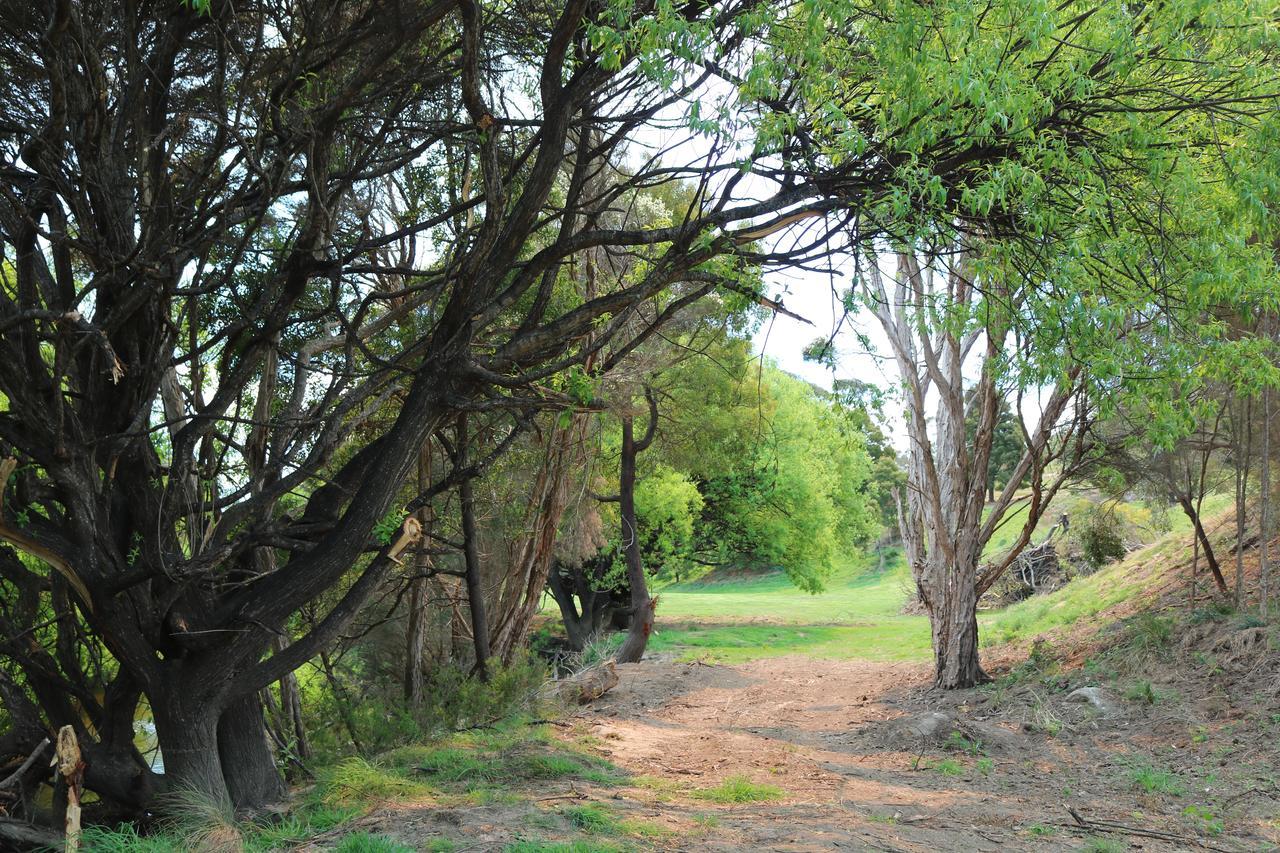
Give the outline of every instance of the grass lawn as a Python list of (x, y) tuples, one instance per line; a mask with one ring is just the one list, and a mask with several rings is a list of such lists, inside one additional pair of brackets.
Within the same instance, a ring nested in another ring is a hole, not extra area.
[(867, 569), (864, 559), (852, 559), (840, 566), (828, 581), (826, 591), (814, 595), (795, 588), (783, 573), (714, 575), (699, 582), (668, 587), (660, 592), (657, 626), (649, 647), (654, 651), (675, 651), (680, 658), (732, 663), (794, 653), (829, 659), (923, 660), (929, 657), (929, 626), (923, 616), (902, 616), (899, 612), (907, 596), (909, 580), (900, 556), (894, 558), (882, 574)]
[[(912, 587), (902, 556), (895, 552), (883, 572), (877, 572), (875, 558), (854, 554), (838, 566), (821, 594), (809, 594), (794, 587), (783, 572), (716, 571), (700, 580), (661, 588), (651, 651), (676, 653), (678, 659), (730, 663), (789, 654), (802, 654), (824, 659), (927, 660), (930, 655), (930, 632), (926, 616), (903, 616), (900, 611)], [(979, 614), (980, 634), (984, 645), (1025, 640), (1093, 615), (1128, 598), (1153, 579), (1139, 568), (1166, 565), (1184, 556), (1191, 526), (1176, 508), (1161, 518), (1140, 502), (1121, 504), (1118, 509), (1128, 524), (1129, 535), (1154, 544), (1095, 574), (1075, 581), (1054, 593), (1038, 596), (1005, 609)], [(1076, 520), (1087, 507), (1099, 503), (1093, 494), (1061, 494), (1032, 537), (1038, 543), (1064, 511)], [(1007, 549), (1019, 534), (1026, 506), (1018, 506), (990, 542), (985, 555), (992, 559)], [(1204, 510), (1206, 519), (1230, 506), (1229, 495), (1207, 499)]]

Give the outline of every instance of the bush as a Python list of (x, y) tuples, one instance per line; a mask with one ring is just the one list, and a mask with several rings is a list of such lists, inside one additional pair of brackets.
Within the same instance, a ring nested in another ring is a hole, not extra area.
[(1127, 552), (1124, 542), (1125, 523), (1112, 508), (1104, 509), (1092, 507), (1079, 514), (1074, 520), (1071, 529), (1071, 538), (1078, 548), (1089, 567), (1095, 570), (1124, 557)]
[(361, 683), (360, 672), (352, 672), (347, 680), (347, 697), (337, 697), (322, 680), (312, 679), (307, 685), (303, 705), (312, 746), (322, 761), (335, 759), (354, 752), (346, 722), (354, 724), (364, 754), (378, 754), (398, 746), (429, 741), (470, 727), (487, 725), (532, 710), (538, 702), (538, 694), (548, 675), (545, 665), (528, 653), (506, 666), (491, 662), (489, 681), (483, 682), (454, 664), (439, 667), (426, 676), (421, 704), (410, 706), (403, 701), (400, 684), (380, 680)]

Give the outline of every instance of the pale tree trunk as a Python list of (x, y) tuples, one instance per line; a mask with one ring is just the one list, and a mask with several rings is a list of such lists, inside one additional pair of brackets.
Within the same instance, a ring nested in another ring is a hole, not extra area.
[[(424, 686), (424, 658), (427, 636), (430, 574), (433, 568), (430, 553), (433, 511), (429, 504), (420, 511), (419, 521), (422, 525), (423, 534), (416, 552), (414, 577), (410, 581), (403, 690), (406, 702), (413, 706), (422, 703)], [(419, 492), (424, 493), (431, 485), (432, 467), (431, 446), (429, 440), (419, 456), (418, 473)]]
[(505, 572), (491, 619), (491, 649), (493, 656), (507, 662), (523, 643), (533, 618), (537, 612), (555, 554), (554, 547), (561, 520), (569, 501), (573, 472), (580, 459), (588, 415), (573, 414), (568, 425), (554, 427), (547, 440), (544, 459), (532, 488), (522, 536), (514, 546), (511, 568)]
[[(900, 532), (916, 586), (931, 623), (935, 664), (935, 685), (945, 689), (971, 687), (987, 679), (979, 663), (976, 614), (979, 597), (1004, 572), (1029, 541), (1035, 526), (1069, 473), (1066, 463), (1051, 477), (1046, 476), (1047, 463), (1064, 458), (1070, 440), (1087, 417), (1079, 403), (1069, 424), (1059, 423), (1079, 389), (1080, 373), (1076, 368), (1052, 392), (1033, 431), (1022, 420), (1021, 405), (1014, 407), (1022, 427), (1025, 451), (1001, 492), (987, 505), (990, 463), (1001, 394), (994, 374), (1009, 329), (988, 316), (970, 316), (981, 297), (970, 278), (970, 265), (962, 255), (943, 271), (941, 256), (921, 259), (910, 253), (899, 253), (896, 279), (890, 293), (874, 257), (868, 259), (868, 304), (888, 337), (903, 385), (909, 443), (906, 497), (897, 496)], [(1012, 549), (987, 568), (978, 568), (983, 550), (1022, 487), (1030, 486), (1027, 518)], [(965, 365), (979, 358), (976, 392), (969, 399), (978, 425), (971, 440), (966, 434)], [(926, 406), (931, 394), (937, 397), (937, 408), (931, 426)], [(974, 349), (980, 341), (986, 342), (979, 356)]]

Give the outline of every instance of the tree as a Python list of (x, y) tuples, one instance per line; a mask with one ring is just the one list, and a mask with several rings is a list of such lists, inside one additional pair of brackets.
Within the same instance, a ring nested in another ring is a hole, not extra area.
[[(985, 506), (1002, 388), (1001, 364), (1015, 357), (1010, 350), (1019, 345), (1003, 306), (1019, 300), (999, 283), (989, 283), (982, 289), (972, 276), (974, 267), (962, 247), (954, 255), (899, 253), (892, 288), (886, 286), (875, 257), (867, 262), (865, 301), (887, 335), (902, 383), (910, 444), (906, 495), (899, 505), (900, 529), (916, 588), (931, 620), (936, 685), (945, 688), (971, 686), (986, 679), (978, 658), (976, 610), (979, 597), (999, 578), (1029, 541), (1036, 524), (1072, 470), (1073, 442), (1092, 416), (1078, 398), (1081, 387), (1080, 369), (1074, 368), (1052, 385), (1035, 426), (1021, 425), (1025, 450), (994, 503)], [(1026, 506), (1026, 517), (1014, 547), (996, 563), (980, 569), (983, 550), (1015, 502)], [(964, 369), (972, 360), (979, 375), (966, 396)], [(931, 425), (926, 405), (935, 398), (938, 406)], [(1000, 301), (1000, 307), (991, 306), (987, 294)]]
[[(1237, 64), (1266, 45), (1267, 9), (1232, 3), (1208, 27), (1193, 4), (1117, 6), (1081, 16), (1074, 8), (1000, 1), (992, 14), (910, 1), (883, 15), (840, 0), (812, 4), (587, 2), (495, 8), (468, 0), (137, 3), (67, 0), (51, 4), (6, 4), (0, 16), (0, 331), (0, 455), (13, 460), (0, 517), (3, 655), (45, 727), (72, 724), (87, 751), (89, 788), (138, 810), (175, 782), (250, 807), (283, 792), (264, 728), (259, 692), (327, 649), (422, 534), (415, 515), (434, 498), (478, 477), (546, 412), (582, 408), (563, 385), (573, 370), (605, 374), (685, 309), (716, 290), (758, 302), (747, 268), (804, 263), (852, 228), (858, 242), (960, 219), (990, 236), (1017, 235), (1057, 258), (1050, 236), (1104, 229), (1117, 210), (1139, 210), (1150, 224), (1212, 214), (1191, 189), (1212, 184), (1170, 152), (1218, 150), (1214, 112), (1239, 128), (1270, 104), (1270, 77), (1241, 75)], [(535, 498), (539, 525), (507, 583), (508, 600), (490, 615), (495, 656), (520, 644), (549, 565), (563, 481), (551, 475)], [(466, 413), (493, 418), (488, 453), (442, 471), (416, 496), (403, 491), (424, 447)], [(604, 212), (637, 203), (642, 187), (693, 184), (696, 196), (670, 225), (607, 227)], [(684, 166), (637, 154), (634, 139), (679, 108), (709, 154)], [(589, 249), (635, 257), (635, 275), (589, 292), (567, 270)], [(158, 778), (132, 747), (131, 727), (144, 697), (155, 721), (167, 772)], [(572, 431), (552, 432), (544, 446), (552, 473), (574, 446)], [(1126, 264), (1124, 255), (1067, 253), (1070, 262)], [(1226, 261), (1203, 246), (1199, 259), (1216, 281)], [(304, 609), (316, 616), (297, 634), (286, 629)], [(1150, 216), (1150, 199), (1182, 208)], [(1228, 260), (1251, 257), (1228, 238)], [(86, 667), (73, 649), (93, 649)]]

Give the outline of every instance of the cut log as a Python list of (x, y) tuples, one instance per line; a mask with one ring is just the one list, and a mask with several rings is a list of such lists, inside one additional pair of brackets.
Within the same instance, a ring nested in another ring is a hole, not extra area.
[(580, 704), (587, 704), (598, 699), (618, 684), (620, 680), (614, 661), (610, 660), (602, 664), (582, 671), (563, 680), (560, 684), (558, 691), (562, 699)]

